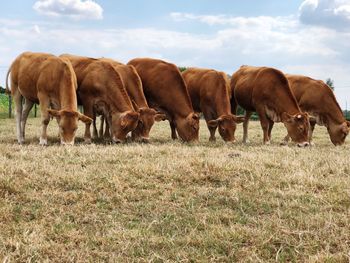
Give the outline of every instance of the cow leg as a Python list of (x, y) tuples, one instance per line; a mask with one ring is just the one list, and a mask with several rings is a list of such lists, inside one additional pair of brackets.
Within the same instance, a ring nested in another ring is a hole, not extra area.
[(21, 127), (22, 137), (24, 141), (25, 138), (25, 129), (26, 123), (29, 113), (32, 108), (34, 104), (33, 102), (27, 99), (25, 99), (25, 102), (24, 107), (22, 112)]
[(112, 131), (111, 133), (110, 127), (111, 127), (108, 122), (106, 118), (105, 121), (106, 119), (105, 124), (105, 129), (104, 138), (106, 139), (111, 138), (111, 137)]
[(97, 116), (96, 118), (96, 114), (93, 119), (93, 137), (94, 139), (98, 139), (99, 137), (97, 129), (96, 120)]
[[(84, 142), (87, 144), (91, 144), (92, 142), (91, 137), (91, 133), (90, 129), (91, 123), (85, 123), (85, 129), (84, 138)], [(94, 119), (93, 108), (89, 103), (83, 103), (84, 114), (92, 119)]]
[(176, 124), (175, 124), (174, 120), (170, 119), (169, 121), (171, 129), (171, 138), (174, 140), (178, 139), (177, 138), (176, 128)]
[(50, 116), (48, 112), (49, 104), (50, 104), (48, 99), (43, 96), (38, 95), (38, 98), (40, 102), (41, 116), (41, 120), (42, 128), (41, 135), (39, 140), (39, 144), (45, 146), (47, 145), (47, 127), (50, 121)]
[(58, 137), (59, 139), (61, 135), (60, 132), (60, 126), (59, 128), (60, 123), (60, 119), (56, 117), (56, 121), (58, 126)]
[(272, 120), (268, 119), (269, 123), (269, 128), (268, 133), (269, 141), (271, 141), (271, 132), (274, 125), (274, 122)]
[(209, 127), (208, 125), (209, 133), (210, 131), (210, 136), (209, 141), (213, 142), (217, 141), (216, 140), (215, 134), (217, 127)]
[(267, 117), (264, 110), (257, 110), (257, 112), (259, 116), (260, 121), (262, 129), (263, 129), (263, 143), (266, 144), (270, 144), (269, 135), (269, 124), (270, 120)]
[(253, 112), (249, 111), (246, 111), (245, 114), (245, 119), (243, 123), (243, 143), (247, 144), (248, 142), (249, 144), (248, 137), (248, 127), (250, 118)]
[(313, 145), (312, 140), (313, 132), (315, 128), (316, 122), (317, 121), (311, 120), (310, 119), (310, 123), (309, 136), (309, 141), (310, 145)]
[(104, 115), (101, 115), (100, 120), (99, 135), (100, 138), (103, 138), (104, 134), (104, 124), (105, 120)]
[(22, 96), (17, 89), (16, 91), (13, 95), (16, 111), (16, 125), (17, 139), (19, 144), (23, 144), (24, 142), (24, 137), (21, 135), (23, 135), (21, 123), (22, 121), (22, 111), (23, 107), (22, 102)]

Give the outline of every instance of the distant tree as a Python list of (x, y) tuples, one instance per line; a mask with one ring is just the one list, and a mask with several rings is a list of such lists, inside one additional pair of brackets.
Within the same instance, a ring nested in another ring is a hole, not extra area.
[(185, 71), (187, 68), (188, 67), (180, 67), (182, 66), (178, 67), (178, 68), (180, 71), (181, 72)]
[(0, 94), (4, 94), (5, 92), (5, 87), (4, 89), (1, 85), (0, 88)]
[(334, 81), (330, 78), (329, 77), (326, 81), (326, 83), (334, 92), (335, 87), (334, 86)]

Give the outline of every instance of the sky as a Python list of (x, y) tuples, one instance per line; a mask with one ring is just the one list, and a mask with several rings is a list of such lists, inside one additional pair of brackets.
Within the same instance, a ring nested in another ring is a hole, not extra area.
[(218, 69), (232, 75), (241, 65), (267, 66), (274, 67), (291, 74), (300, 74), (323, 80), (330, 78), (334, 80), (336, 97), (342, 108), (350, 107), (350, 0), (188, 0), (130, 0), (126, 1), (86, 0), (13, 0), (1, 2), (0, 33), (0, 85), (4, 87), (7, 70), (13, 60), (23, 51), (45, 52), (57, 55), (68, 53), (93, 57), (109, 57), (125, 63), (136, 57), (150, 57), (163, 59), (181, 66), (191, 66)]

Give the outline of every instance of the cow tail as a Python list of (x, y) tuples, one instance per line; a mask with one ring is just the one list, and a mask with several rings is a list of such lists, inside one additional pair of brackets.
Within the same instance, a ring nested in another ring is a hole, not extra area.
[(12, 65), (11, 65), (7, 73), (6, 78), (6, 84), (5, 93), (10, 95), (11, 94), (11, 90), (9, 89), (8, 80), (10, 73), (12, 69)]

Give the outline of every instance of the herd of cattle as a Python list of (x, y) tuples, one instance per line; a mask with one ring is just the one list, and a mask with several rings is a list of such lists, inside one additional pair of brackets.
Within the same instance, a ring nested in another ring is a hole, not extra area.
[[(287, 75), (274, 68), (243, 66), (229, 79), (225, 73), (210, 69), (190, 68), (181, 73), (175, 65), (161, 60), (146, 58), (139, 58), (129, 61), (126, 65), (110, 59), (102, 58), (97, 59), (65, 54), (58, 57), (50, 54), (25, 52), (18, 56), (12, 64), (6, 76), (6, 91), (12, 94), (16, 109), (16, 126), (18, 143), (23, 144), (25, 137), (25, 128), (28, 115), (34, 103), (40, 104), (42, 127), (40, 138), (40, 145), (47, 145), (47, 126), (51, 118), (56, 118), (59, 126), (61, 144), (73, 145), (79, 119), (85, 123), (84, 142), (91, 143), (91, 123), (94, 137), (107, 136), (114, 142), (124, 142), (131, 131), (132, 140), (148, 142), (150, 131), (155, 121), (169, 120), (171, 129), (171, 138), (176, 139), (178, 134), (182, 140), (188, 142), (198, 140), (199, 128), (199, 113), (203, 113), (210, 133), (210, 140), (214, 142), (216, 128), (224, 141), (235, 141), (236, 124), (243, 122), (244, 135), (242, 140), (247, 143), (248, 135), (248, 124), (252, 112), (257, 112), (261, 123), (264, 145), (269, 143), (274, 122), (283, 122), (287, 131), (284, 143), (288, 143), (289, 138), (302, 147), (310, 145), (315, 124), (326, 126), (333, 145), (343, 145), (350, 128), (350, 122), (345, 120), (333, 92), (324, 82), (303, 76)], [(246, 112), (245, 117), (235, 116), (239, 104)], [(98, 132), (95, 118), (101, 114), (101, 125)], [(84, 114), (78, 112), (78, 104), (83, 106)], [(10, 75), (11, 89), (7, 83)]]

